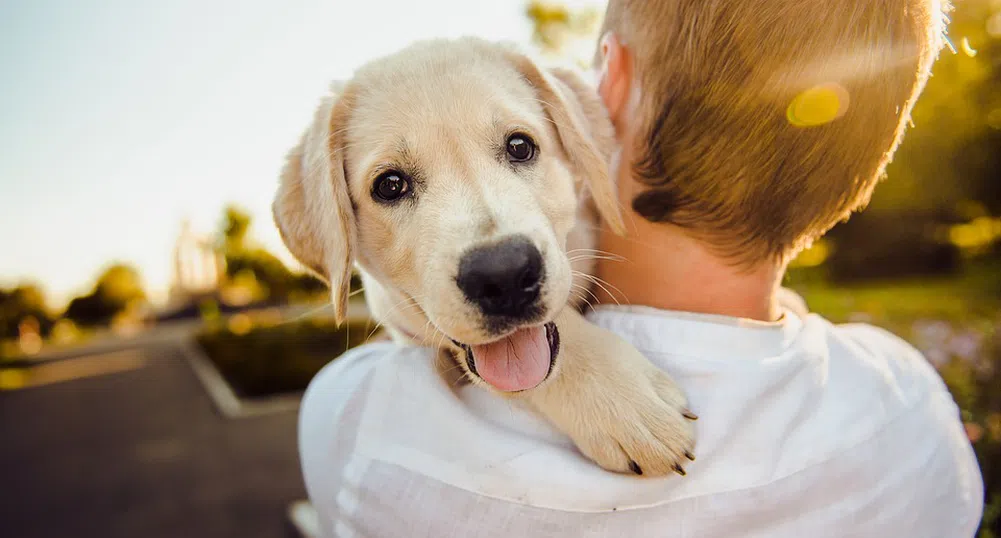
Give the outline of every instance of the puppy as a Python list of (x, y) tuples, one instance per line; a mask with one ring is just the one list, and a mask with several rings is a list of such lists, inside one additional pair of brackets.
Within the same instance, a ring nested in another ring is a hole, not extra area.
[(311, 125), (288, 157), (273, 207), (275, 222), (292, 254), (330, 284), (336, 317), (344, 319), (352, 267), (360, 272), (371, 311), (397, 342), (433, 346), (446, 350), (467, 379), (527, 404), (568, 435), (584, 455), (608, 470), (655, 476), (673, 472), (684, 474), (683, 463), (692, 458), (693, 430), (685, 398), (674, 382), (618, 336), (586, 322), (578, 311), (590, 286), (595, 229), (599, 217), (619, 233), (624, 226), (607, 166), (613, 142), (613, 129), (595, 93), (570, 71), (543, 68), (512, 48), (468, 38), (422, 42), (369, 64), (323, 99)]

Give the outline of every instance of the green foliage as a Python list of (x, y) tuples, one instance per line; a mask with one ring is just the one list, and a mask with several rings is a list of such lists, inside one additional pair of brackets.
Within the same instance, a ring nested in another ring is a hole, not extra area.
[(30, 284), (25, 284), (11, 290), (0, 289), (0, 340), (17, 338), (19, 334), (19, 327), (24, 320), (33, 319), (38, 323), (42, 337), (47, 335), (52, 327), (53, 321), (49, 313), (44, 295), (40, 287)]
[(918, 275), (954, 275), (961, 268), (961, 249), (950, 240), (946, 231), (955, 219), (937, 212), (918, 213), (898, 211), (893, 213), (863, 212), (835, 228), (826, 238), (834, 244), (834, 252), (826, 262), (832, 279), (842, 282), (883, 278), (905, 278)]
[(887, 171), (887, 179), (877, 187), (868, 211), (833, 229), (829, 236), (835, 247), (830, 263), (834, 275), (845, 280), (878, 277), (904, 277), (921, 274), (951, 274), (964, 254), (1001, 256), (1001, 244), (991, 249), (990, 242), (960, 251), (963, 246), (948, 229), (962, 223), (989, 223), (991, 215), (1001, 215), (1001, 3), (989, 0), (957, 0), (949, 31), (954, 50), (944, 50), (934, 67), (933, 74), (912, 114), (912, 124)]
[(282, 301), (287, 301), (298, 296), (307, 296), (323, 292), (326, 288), (325, 284), (309, 274), (295, 273), (289, 270), (284, 263), (271, 253), (254, 245), (248, 238), (253, 219), (249, 213), (235, 206), (229, 206), (225, 209), (219, 234), (226, 263), (226, 277), (230, 284), (251, 281), (251, 287), (264, 298)]
[(874, 211), (894, 211), (902, 209), (927, 210), (968, 207), (970, 201), (996, 214), (1001, 210), (1001, 201), (998, 178), (1001, 147), (1001, 36), (1001, 5), (990, 0), (956, 0), (949, 33), (955, 51), (945, 50), (934, 67), (933, 74), (912, 114), (913, 124), (888, 171), (888, 180), (877, 189), (871, 206)]
[(985, 492), (985, 507), (979, 537), (998, 536), (1001, 532), (1001, 467), (1001, 372), (997, 371), (1001, 363), (1001, 335), (995, 327), (988, 344), (989, 354), (982, 363), (971, 362), (955, 357), (939, 371), (962, 410), (981, 469)]
[(863, 321), (881, 326), (905, 338), (911, 338), (915, 322), (934, 320), (979, 327), (985, 322), (989, 326), (1001, 313), (1001, 283), (997, 279), (1001, 266), (998, 262), (981, 262), (965, 266), (959, 275), (951, 277), (921, 277), (835, 285), (830, 282), (823, 267), (789, 271), (783, 284), (802, 294), (812, 310), (835, 322)]
[(123, 307), (132, 301), (145, 299), (146, 295), (143, 289), (141, 278), (137, 270), (129, 265), (121, 264), (115, 264), (108, 268), (98, 279), (95, 289), (95, 293), (101, 296), (104, 301)]
[(1001, 495), (993, 495), (984, 507), (984, 513), (980, 530), (977, 536), (979, 538), (994, 538), (998, 537), (998, 523), (1001, 522)]
[(364, 342), (374, 332), (371, 324), (364, 322), (350, 322), (339, 328), (330, 320), (319, 318), (306, 321), (292, 322), (255, 328), (243, 335), (233, 331), (231, 327), (219, 327), (204, 331), (196, 339), (223, 375), (234, 387), (241, 397), (252, 398), (303, 390), (311, 379), (322, 367), (345, 351)]
[(583, 67), (589, 65), (596, 47), (596, 39), (602, 18), (602, 12), (595, 7), (586, 7), (578, 9), (570, 9), (564, 3), (541, 0), (530, 0), (527, 5), (525, 12), (533, 27), (532, 40), (545, 55), (568, 58), (578, 63)]
[(146, 300), (146, 296), (139, 273), (136, 269), (128, 265), (119, 263), (110, 266), (99, 276), (93, 290), (85, 296), (74, 298), (69, 304), (63, 316), (82, 327), (90, 327), (108, 324), (118, 314)]
[(244, 210), (231, 204), (224, 209), (224, 215), (222, 227), (222, 237), (224, 246), (224, 250), (227, 254), (231, 252), (240, 252), (245, 250), (247, 237), (252, 220), (251, 215)]
[(294, 282), (294, 276), (279, 259), (263, 249), (255, 248), (236, 252), (229, 252), (226, 256), (226, 273), (228, 278), (232, 279), (243, 273), (249, 273), (264, 289), (264, 293), (270, 297), (287, 297)]

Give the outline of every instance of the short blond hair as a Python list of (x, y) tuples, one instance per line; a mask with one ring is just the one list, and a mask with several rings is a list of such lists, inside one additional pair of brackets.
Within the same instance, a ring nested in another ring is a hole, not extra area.
[[(945, 40), (947, 0), (843, 0), (832, 4), (810, 0), (610, 0), (603, 25), (633, 52), (635, 79), (642, 92), (636, 159), (631, 164), (635, 177), (647, 186), (632, 202), (633, 209), (649, 221), (673, 223), (704, 239), (722, 255), (739, 263), (788, 258), (867, 203), (902, 137), (913, 105)], [(816, 87), (835, 88), (842, 97), (838, 119), (806, 128), (787, 115), (791, 102)]]

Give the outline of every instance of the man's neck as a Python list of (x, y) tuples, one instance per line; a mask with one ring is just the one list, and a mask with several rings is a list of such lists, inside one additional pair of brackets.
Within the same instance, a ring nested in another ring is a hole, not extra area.
[(721, 315), (767, 321), (777, 321), (781, 313), (777, 298), (784, 270), (778, 263), (763, 263), (749, 269), (735, 267), (711, 253), (703, 244), (671, 225), (651, 223), (633, 214), (626, 216), (628, 233), (622, 238), (603, 228), (600, 233), (598, 247), (605, 255), (598, 261), (596, 275), (606, 287), (595, 290), (601, 303), (616, 303), (648, 306), (668, 310)]

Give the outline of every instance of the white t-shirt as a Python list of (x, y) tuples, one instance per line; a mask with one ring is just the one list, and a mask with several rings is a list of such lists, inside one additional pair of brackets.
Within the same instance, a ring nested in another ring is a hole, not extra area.
[(353, 350), (326, 367), (310, 385), (300, 408), (300, 453), (307, 490), (326, 535), (342, 537), (514, 538), (535, 537), (823, 538), (828, 537), (964, 538), (973, 536), (982, 515), (983, 485), (978, 465), (959, 418), (959, 410), (936, 372), (913, 347), (885, 331), (866, 325), (834, 325), (814, 314), (801, 318), (788, 311), (777, 324), (634, 308), (599, 308), (588, 319), (624, 337), (683, 386), (697, 415), (697, 460), (687, 466), (687, 475), (653, 479), (607, 473), (582, 457), (567, 439), (534, 415), (510, 401), (470, 385), (453, 392), (434, 372), (430, 350), (376, 343)]

